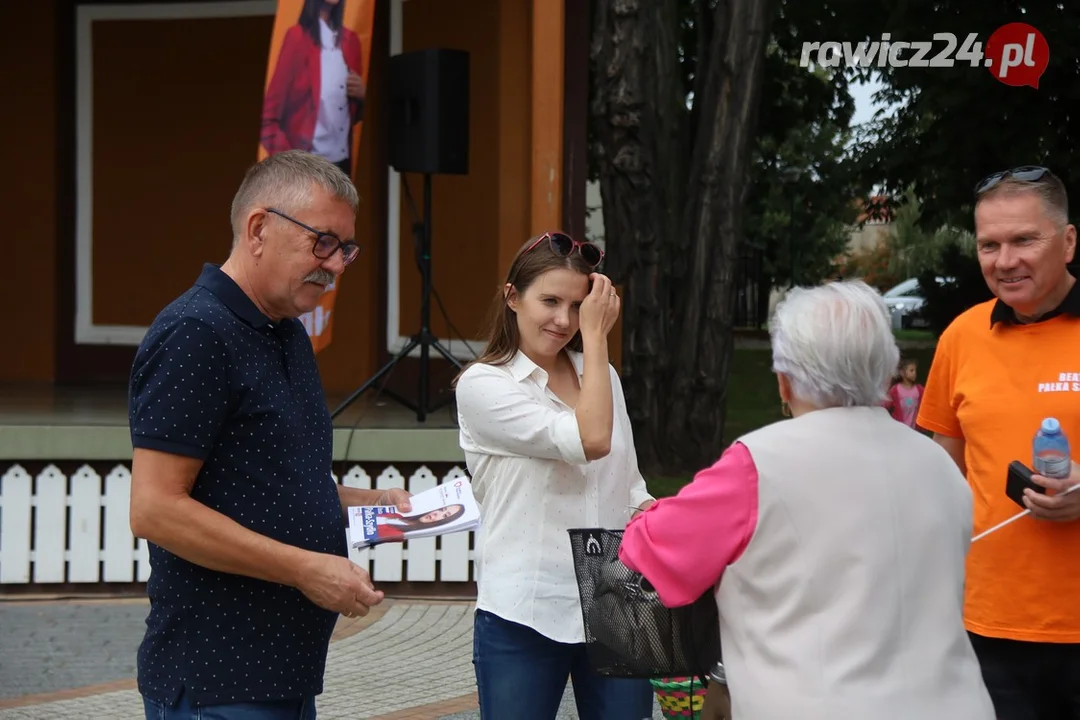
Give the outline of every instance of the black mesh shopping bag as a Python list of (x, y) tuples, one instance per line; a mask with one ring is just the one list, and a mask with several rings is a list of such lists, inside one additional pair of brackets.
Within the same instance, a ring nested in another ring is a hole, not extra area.
[(623, 531), (591, 528), (569, 530), (575, 570), (581, 602), (587, 652), (594, 669), (601, 675), (626, 678), (704, 677), (716, 662), (721, 660), (718, 612), (713, 592), (707, 592), (692, 605), (671, 609), (664, 607), (652, 587), (640, 574), (630, 570), (617, 558)]

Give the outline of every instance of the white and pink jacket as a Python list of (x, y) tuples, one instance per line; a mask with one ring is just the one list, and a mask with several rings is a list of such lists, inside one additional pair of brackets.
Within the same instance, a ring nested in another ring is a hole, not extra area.
[(883, 408), (860, 407), (819, 410), (757, 430), (736, 441), (713, 466), (700, 472), (677, 496), (662, 499), (628, 523), (619, 552), (624, 563), (647, 577), (667, 607), (687, 605), (714, 587), (719, 610), (723, 656), (735, 719), (763, 720), (994, 720), (994, 711), (963, 623), (965, 561), (972, 530), (972, 497), (967, 482), (947, 453), (929, 438), (895, 422)]

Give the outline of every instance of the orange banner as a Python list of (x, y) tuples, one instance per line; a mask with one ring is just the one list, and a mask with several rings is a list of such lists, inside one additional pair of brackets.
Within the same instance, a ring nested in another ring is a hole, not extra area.
[[(318, 154), (337, 164), (352, 178), (358, 154), (367, 84), (375, 0), (278, 0), (271, 42), (264, 98), (258, 160), (289, 149), (301, 149)], [(318, 308), (300, 318), (308, 332), (316, 354), (332, 340), (332, 314), (339, 279), (322, 295)]]

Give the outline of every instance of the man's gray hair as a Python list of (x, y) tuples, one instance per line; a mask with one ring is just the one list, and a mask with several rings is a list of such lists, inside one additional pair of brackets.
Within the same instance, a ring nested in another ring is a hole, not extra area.
[(1025, 193), (1033, 194), (1041, 200), (1046, 216), (1061, 229), (1069, 223), (1068, 197), (1066, 189), (1061, 180), (1050, 172), (1038, 181), (1025, 181), (1010, 175), (1005, 177), (994, 186), (980, 194), (976, 200), (976, 206), (985, 200), (1001, 196), (1012, 196)]
[(899, 363), (899, 352), (891, 327), (888, 310), (880, 294), (863, 281), (829, 282), (817, 287), (792, 289), (778, 305), (770, 325), (774, 372), (788, 376), (795, 397), (818, 407), (878, 406), (885, 400), (888, 384)]
[(267, 208), (272, 207), (289, 214), (303, 208), (311, 201), (311, 190), (314, 185), (321, 186), (334, 197), (349, 204), (355, 214), (358, 210), (359, 200), (357, 191), (350, 178), (334, 164), (320, 156), (300, 150), (288, 150), (268, 157), (249, 168), (233, 200), (231, 211), (231, 219), (234, 241), (241, 235), (246, 216), (253, 208), (260, 207)]

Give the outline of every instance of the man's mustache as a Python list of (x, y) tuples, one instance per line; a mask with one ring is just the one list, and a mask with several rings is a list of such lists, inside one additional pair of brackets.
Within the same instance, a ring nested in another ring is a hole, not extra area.
[(319, 284), (324, 286), (328, 286), (333, 283), (336, 277), (336, 275), (319, 267), (304, 278), (303, 282), (310, 282)]

